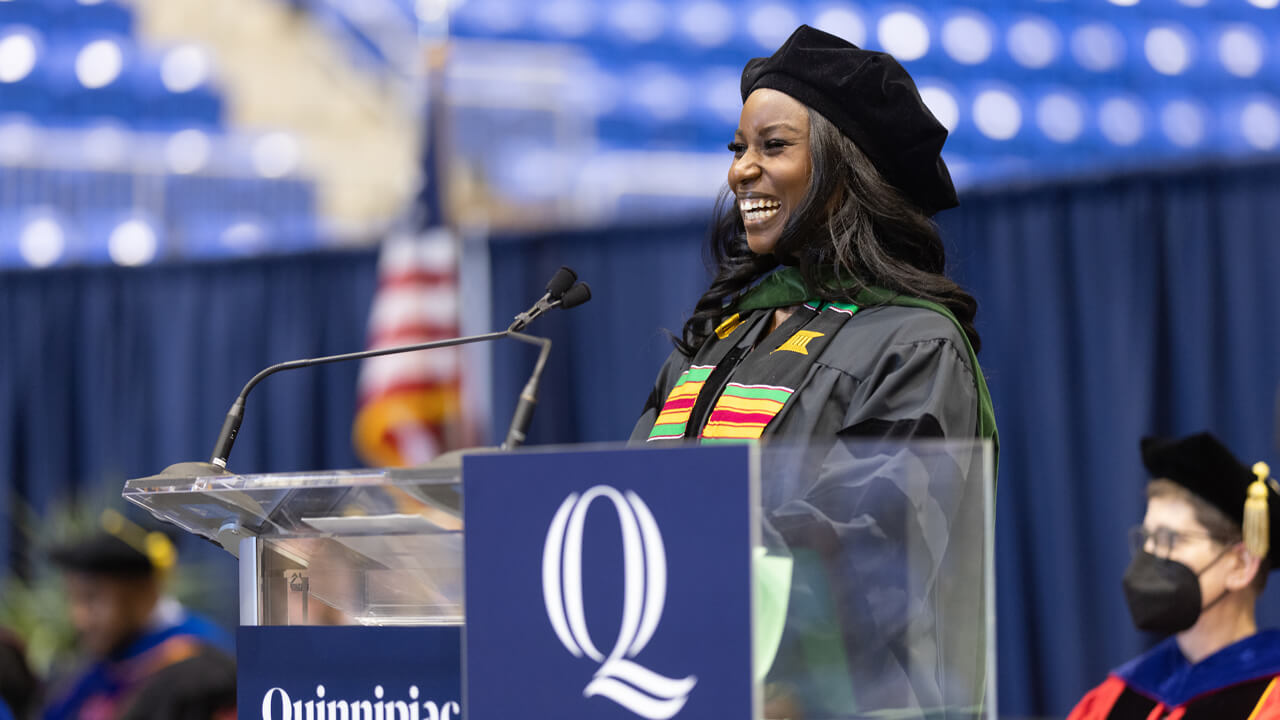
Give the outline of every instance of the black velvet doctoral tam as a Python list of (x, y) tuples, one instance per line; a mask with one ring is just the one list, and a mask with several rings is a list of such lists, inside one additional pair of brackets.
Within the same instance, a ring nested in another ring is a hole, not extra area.
[[(1255, 480), (1255, 475), (1220, 440), (1210, 433), (1203, 432), (1181, 438), (1144, 437), (1141, 441), (1141, 449), (1144, 465), (1152, 478), (1166, 479), (1180, 485), (1218, 509), (1236, 524), (1242, 526), (1249, 485)], [(1268, 494), (1270, 548), (1272, 557), (1280, 548), (1280, 497), (1272, 488)], [(1272, 570), (1280, 568), (1280, 563), (1273, 562)]]
[(53, 548), (49, 554), (54, 565), (62, 569), (92, 575), (120, 577), (144, 577), (154, 572), (155, 568), (147, 555), (134, 548), (121, 539), (106, 532), (99, 532)]
[(838, 37), (802, 24), (771, 57), (751, 59), (745, 66), (740, 84), (743, 102), (755, 89), (768, 88), (783, 92), (823, 115), (862, 150), (885, 178), (930, 215), (958, 204), (952, 180), (940, 153), (948, 133), (924, 103), (910, 75), (890, 54), (864, 50)]

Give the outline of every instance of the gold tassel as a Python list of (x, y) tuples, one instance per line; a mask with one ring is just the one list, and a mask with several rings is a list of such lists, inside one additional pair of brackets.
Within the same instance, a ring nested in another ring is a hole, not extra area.
[(176, 550), (173, 544), (166, 535), (157, 531), (147, 532), (145, 539), (145, 545), (146, 553), (156, 569), (163, 573), (170, 571), (176, 563)]
[(153, 567), (162, 573), (169, 572), (176, 563), (176, 548), (166, 535), (157, 531), (149, 532), (112, 508), (107, 508), (100, 514), (100, 524), (105, 531), (126, 543), (135, 550), (147, 556)]
[(1269, 550), (1269, 539), (1270, 535), (1267, 480), (1270, 476), (1269, 466), (1264, 462), (1258, 462), (1252, 468), (1257, 479), (1250, 484), (1244, 510), (1243, 529), (1245, 547), (1251, 554), (1260, 559), (1265, 558)]

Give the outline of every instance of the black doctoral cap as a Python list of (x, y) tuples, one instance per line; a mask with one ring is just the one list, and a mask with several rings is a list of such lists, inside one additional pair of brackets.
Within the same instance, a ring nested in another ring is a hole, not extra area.
[(50, 558), (54, 564), (63, 569), (85, 574), (95, 575), (139, 577), (150, 575), (155, 569), (148, 557), (119, 538), (104, 532), (98, 532), (57, 546), (50, 551)]
[(115, 510), (107, 509), (101, 514), (99, 526), (95, 531), (54, 547), (49, 554), (51, 561), (60, 568), (85, 574), (124, 577), (144, 577), (157, 571), (170, 569), (174, 565), (175, 553), (171, 540), (161, 532), (155, 530), (149, 531), (134, 523)]
[(1202, 432), (1182, 438), (1143, 437), (1141, 441), (1141, 449), (1144, 465), (1152, 477), (1172, 481), (1221, 511), (1228, 518), (1242, 528), (1247, 543), (1261, 531), (1263, 546), (1253, 544), (1249, 549), (1260, 557), (1267, 555), (1267, 549), (1280, 543), (1280, 488), (1270, 477), (1266, 463), (1257, 463), (1252, 471), (1212, 434)]
[(952, 180), (940, 153), (948, 133), (927, 108), (909, 74), (890, 54), (864, 50), (838, 37), (802, 24), (771, 57), (751, 59), (743, 70), (740, 90), (744, 103), (751, 92), (762, 87), (781, 91), (820, 113), (860, 148), (885, 178), (930, 215), (958, 204)]

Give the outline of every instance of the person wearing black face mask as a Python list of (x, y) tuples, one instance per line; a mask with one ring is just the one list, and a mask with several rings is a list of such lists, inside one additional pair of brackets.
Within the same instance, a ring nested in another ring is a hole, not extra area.
[(1116, 720), (1162, 718), (1185, 720), (1280, 720), (1280, 630), (1257, 630), (1254, 610), (1272, 566), (1271, 551), (1280, 541), (1280, 488), (1263, 462), (1250, 471), (1212, 434), (1202, 433), (1179, 439), (1144, 438), (1141, 445), (1144, 464), (1153, 479), (1147, 487), (1148, 504), (1143, 524), (1130, 531), (1134, 556), (1122, 583), (1134, 624), (1141, 630), (1172, 636), (1115, 671), (1080, 701), (1067, 720)]

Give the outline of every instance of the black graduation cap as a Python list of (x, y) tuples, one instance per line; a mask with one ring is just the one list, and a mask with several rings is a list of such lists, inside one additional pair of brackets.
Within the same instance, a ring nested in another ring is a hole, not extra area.
[(60, 568), (87, 574), (127, 577), (140, 577), (149, 575), (159, 570), (167, 570), (173, 566), (176, 556), (172, 541), (161, 531), (148, 531), (111, 508), (101, 514), (99, 530), (55, 547), (50, 552), (50, 560)]
[(1280, 544), (1280, 490), (1265, 463), (1257, 463), (1252, 470), (1239, 461), (1231, 451), (1209, 432), (1203, 432), (1181, 438), (1144, 437), (1140, 442), (1144, 465), (1152, 477), (1166, 479), (1178, 484), (1218, 509), (1243, 529), (1246, 543), (1255, 555), (1266, 556), (1269, 548)]
[(767, 88), (781, 91), (820, 113), (858, 146), (886, 179), (931, 215), (959, 204), (952, 181), (940, 153), (948, 133), (924, 103), (910, 75), (890, 54), (864, 50), (834, 35), (802, 24), (771, 57), (751, 59), (743, 70), (740, 93), (744, 102), (754, 89)]
[(62, 569), (88, 574), (118, 576), (146, 576), (153, 572), (154, 568), (148, 556), (117, 537), (105, 532), (99, 532), (58, 546), (52, 549), (50, 556), (53, 563)]

